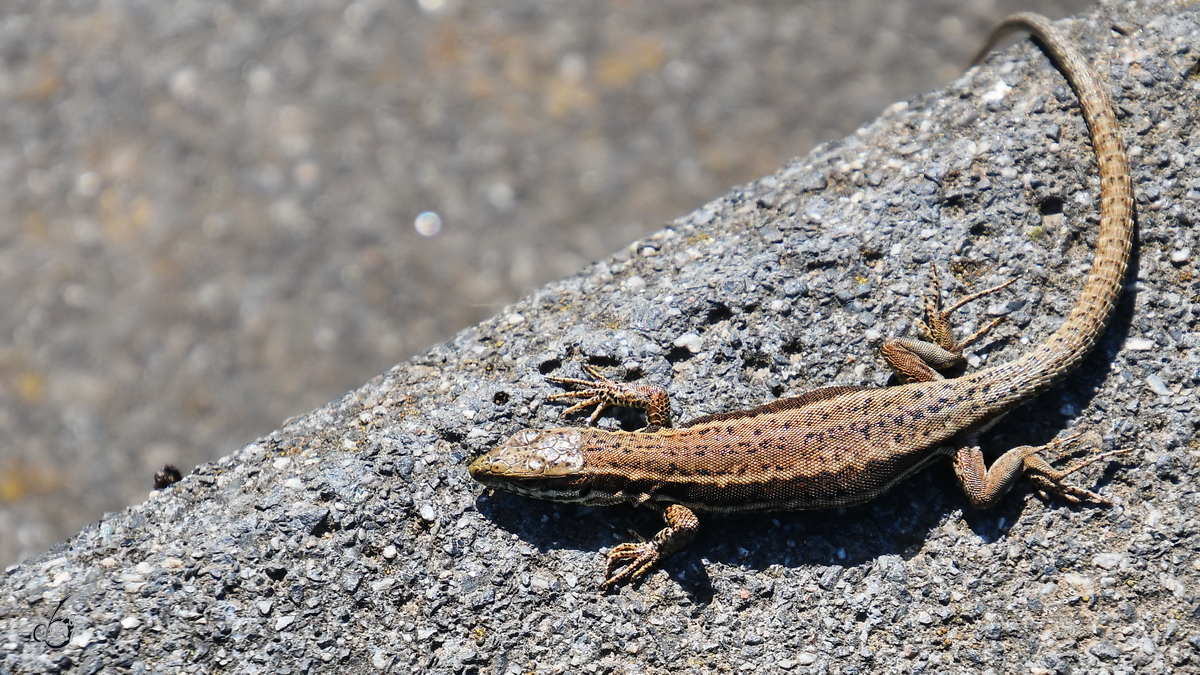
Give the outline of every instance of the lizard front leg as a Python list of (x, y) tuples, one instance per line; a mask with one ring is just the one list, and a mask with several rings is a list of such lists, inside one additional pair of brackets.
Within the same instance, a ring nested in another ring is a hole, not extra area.
[[(681, 549), (693, 540), (698, 531), (699, 521), (696, 515), (689, 509), (681, 505), (670, 504), (661, 511), (667, 526), (658, 532), (651, 541), (621, 544), (610, 551), (607, 558), (604, 587), (610, 587), (621, 582), (635, 580), (647, 572), (661, 559)], [(626, 565), (614, 574), (622, 564)]]
[(926, 321), (916, 321), (918, 327), (928, 340), (917, 340), (905, 338), (896, 338), (887, 340), (881, 348), (882, 354), (902, 383), (930, 381), (944, 379), (939, 371), (952, 367), (962, 361), (964, 349), (994, 328), (1003, 318), (998, 318), (990, 322), (962, 341), (955, 340), (949, 317), (954, 311), (968, 303), (1006, 288), (1017, 279), (1012, 279), (1002, 284), (964, 297), (948, 309), (943, 310), (940, 283), (936, 267), (931, 263), (931, 295), (922, 294), (925, 306)]
[(579, 390), (550, 395), (546, 400), (585, 399), (564, 410), (560, 413), (564, 416), (594, 405), (595, 409), (587, 421), (590, 426), (607, 407), (629, 407), (645, 411), (647, 426), (645, 431), (672, 427), (669, 395), (664, 388), (654, 385), (616, 382), (605, 377), (597, 367), (584, 365), (585, 370), (594, 380), (560, 377), (546, 377), (547, 380), (556, 384), (583, 387)]

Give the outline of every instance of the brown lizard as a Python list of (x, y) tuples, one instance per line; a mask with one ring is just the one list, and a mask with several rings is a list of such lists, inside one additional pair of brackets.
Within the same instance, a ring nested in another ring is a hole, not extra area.
[(949, 457), (971, 505), (985, 509), (995, 504), (1024, 472), (1042, 493), (1052, 492), (1074, 502), (1086, 499), (1107, 503), (1099, 494), (1062, 482), (1067, 475), (1112, 453), (1096, 456), (1064, 471), (1054, 468), (1040, 454), (1060, 451), (1078, 437), (1074, 434), (1038, 447), (1013, 447), (987, 468), (976, 439), (1010, 411), (1064, 379), (1084, 360), (1107, 328), (1122, 288), (1133, 238), (1133, 200), (1128, 161), (1108, 96), (1088, 63), (1047, 18), (1026, 12), (1007, 18), (995, 28), (980, 54), (1013, 29), (1027, 29), (1056, 63), (1078, 96), (1091, 136), (1101, 180), (1101, 221), (1094, 259), (1078, 301), (1059, 330), (1020, 359), (949, 380), (937, 372), (963, 360), (963, 347), (991, 329), (995, 321), (960, 343), (954, 339), (947, 316), (964, 303), (1003, 288), (1006, 284), (973, 295), (942, 311), (936, 272), (923, 326), (931, 342), (893, 338), (881, 350), (904, 384), (885, 388), (833, 386), (745, 410), (702, 417), (672, 428), (667, 392), (659, 386), (608, 381), (596, 368), (586, 368), (594, 380), (550, 377), (551, 382), (583, 388), (554, 395), (549, 399), (582, 399), (562, 414), (596, 405), (589, 424), (609, 405), (645, 409), (647, 427), (634, 433), (585, 427), (523, 430), (470, 464), (470, 475), (482, 484), (538, 498), (591, 505), (629, 504), (660, 509), (667, 525), (650, 541), (618, 545), (608, 555), (605, 586), (636, 578), (693, 539), (699, 526), (695, 512), (735, 513), (830, 508), (866, 503), (943, 456)]

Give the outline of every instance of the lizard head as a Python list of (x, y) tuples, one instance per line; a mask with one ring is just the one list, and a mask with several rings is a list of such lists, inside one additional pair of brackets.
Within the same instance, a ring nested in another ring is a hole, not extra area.
[(580, 446), (581, 435), (578, 429), (563, 428), (543, 430), (526, 429), (516, 434), (508, 440), (477, 459), (468, 468), (473, 479), (488, 486), (542, 499), (571, 502), (581, 500), (590, 489), (590, 481), (584, 472), (585, 462)]

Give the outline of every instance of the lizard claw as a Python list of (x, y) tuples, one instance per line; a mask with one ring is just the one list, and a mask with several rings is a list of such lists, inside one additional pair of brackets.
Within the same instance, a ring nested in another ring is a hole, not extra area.
[[(1064, 483), (1066, 477), (1086, 467), (1114, 456), (1131, 452), (1133, 448), (1125, 448), (1095, 455), (1063, 470), (1054, 469), (1047, 463), (1035, 463), (1027, 468), (1027, 476), (1036, 487), (1040, 496), (1047, 499), (1049, 494), (1053, 494), (1073, 504), (1089, 501), (1111, 507), (1112, 501), (1090, 490)], [(1075, 442), (1082, 435), (1078, 433), (1053, 441), (1040, 449), (1044, 451), (1064, 449)], [(1060, 453), (1058, 459), (1066, 453)]]
[[(623, 582), (635, 580), (643, 575), (659, 561), (661, 557), (658, 545), (654, 542), (640, 542), (636, 543), (625, 543), (613, 548), (608, 555), (605, 575), (606, 579), (602, 585), (606, 589)], [(618, 567), (622, 564), (626, 565), (614, 574)]]
[(574, 399), (584, 399), (563, 410), (561, 415), (566, 416), (593, 406), (594, 410), (587, 420), (587, 425), (593, 425), (605, 409), (620, 405), (623, 397), (622, 385), (605, 377), (599, 369), (590, 365), (583, 365), (584, 370), (594, 379), (588, 380), (567, 377), (547, 376), (547, 380), (557, 385), (580, 387), (578, 390), (558, 393), (549, 396), (546, 400), (555, 401)]

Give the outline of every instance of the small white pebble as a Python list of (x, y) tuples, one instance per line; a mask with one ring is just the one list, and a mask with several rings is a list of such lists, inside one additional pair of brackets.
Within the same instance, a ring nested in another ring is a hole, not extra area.
[(397, 554), (397, 548), (393, 545), (388, 545), (383, 549), (382, 554), (384, 558), (390, 560), (395, 558)]
[(296, 617), (295, 615), (288, 615), (284, 616), (280, 616), (275, 623), (275, 630), (279, 631), (284, 629), (291, 625), (295, 621)]
[(1163, 380), (1157, 374), (1151, 374), (1146, 377), (1145, 381), (1148, 387), (1156, 394), (1160, 396), (1169, 396), (1173, 393)]
[(285, 481), (284, 487), (291, 489), (299, 489), (303, 488), (303, 484), (300, 478), (290, 478)]
[(135, 629), (141, 625), (140, 619), (135, 616), (128, 616), (120, 621), (121, 627), (127, 630)]
[(1011, 89), (1003, 80), (998, 80), (994, 86), (988, 91), (981, 95), (981, 100), (986, 103), (998, 102), (1004, 99), (1006, 95)]
[(1126, 348), (1132, 351), (1149, 351), (1155, 349), (1155, 343), (1151, 340), (1143, 338), (1128, 338), (1125, 344)]
[(93, 630), (85, 630), (71, 637), (70, 646), (80, 649), (86, 648), (93, 640)]
[(419, 511), (420, 515), (425, 521), (432, 522), (436, 520), (436, 513), (433, 507), (429, 504), (424, 504)]
[(680, 336), (673, 341), (673, 346), (681, 348), (685, 348), (692, 353), (697, 353), (701, 351), (703, 347), (703, 339), (696, 333), (690, 332)]

